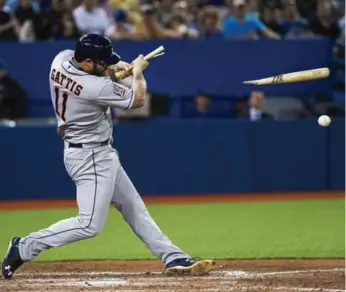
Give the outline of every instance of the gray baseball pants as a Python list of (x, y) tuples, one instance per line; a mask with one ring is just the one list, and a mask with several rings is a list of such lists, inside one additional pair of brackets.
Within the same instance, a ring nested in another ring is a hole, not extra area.
[(64, 161), (67, 172), (77, 186), (77, 202), (80, 213), (75, 217), (60, 221), (45, 229), (30, 234), (20, 241), (19, 248), (21, 258), (25, 261), (29, 261), (35, 258), (39, 253), (52, 247), (62, 246), (79, 240), (94, 237), (101, 231), (106, 221), (110, 204), (114, 205), (122, 214), (125, 220), (153, 254), (166, 264), (175, 259), (180, 258), (190, 257), (171, 242), (162, 232), (153, 220), (140, 196), (120, 163), (117, 151), (110, 146), (99, 146), (88, 148), (65, 148), (64, 153)]

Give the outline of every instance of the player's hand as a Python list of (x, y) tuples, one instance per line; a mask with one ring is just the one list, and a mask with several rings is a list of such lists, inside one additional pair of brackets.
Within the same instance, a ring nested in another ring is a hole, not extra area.
[(132, 66), (128, 63), (123, 61), (119, 61), (117, 64), (110, 66), (110, 69), (113, 70), (114, 74), (116, 73), (118, 79), (123, 79), (131, 75)]
[(115, 70), (115, 72), (122, 71), (129, 71), (131, 69), (131, 65), (129, 63), (122, 61), (120, 61), (116, 64), (111, 66), (111, 68)]
[(148, 64), (149, 63), (145, 60), (143, 55), (139, 55), (133, 62), (133, 74), (135, 75), (141, 73), (147, 68)]

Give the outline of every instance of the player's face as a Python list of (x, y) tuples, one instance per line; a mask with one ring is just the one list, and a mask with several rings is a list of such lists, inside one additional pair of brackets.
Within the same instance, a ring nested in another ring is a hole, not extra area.
[(103, 76), (105, 71), (107, 70), (108, 66), (109, 65), (107, 65), (102, 62), (93, 62), (93, 67), (92, 74), (95, 75), (99, 76)]
[(108, 69), (109, 65), (106, 64), (100, 61), (94, 61), (90, 59), (86, 59), (86, 60), (79, 64), (82, 65), (82, 69), (89, 74), (97, 76), (104, 76), (106, 70)]
[(104, 63), (99, 61), (95, 61), (88, 59), (83, 63), (84, 65), (83, 69), (88, 73), (92, 75), (101, 76), (103, 76), (108, 67), (108, 65)]

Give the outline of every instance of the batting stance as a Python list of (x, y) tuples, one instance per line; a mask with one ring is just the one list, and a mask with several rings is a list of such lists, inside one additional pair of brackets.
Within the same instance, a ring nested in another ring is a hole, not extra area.
[[(49, 77), (51, 96), (58, 124), (58, 133), (64, 141), (64, 164), (69, 175), (76, 185), (79, 212), (78, 216), (60, 221), (47, 228), (30, 234), (23, 238), (15, 237), (11, 239), (8, 251), (2, 263), (2, 274), (4, 278), (11, 278), (14, 272), (25, 262), (33, 260), (41, 252), (51, 248), (65, 245), (83, 239), (94, 237), (103, 229), (111, 203), (122, 213), (123, 217), (135, 233), (144, 243), (166, 266), (166, 272), (176, 274), (197, 274), (210, 272), (214, 266), (214, 262), (210, 260), (196, 261), (176, 246), (163, 234), (150, 215), (140, 196), (120, 163), (117, 151), (112, 146), (112, 135), (113, 127), (110, 108), (115, 107), (126, 109), (143, 107), (146, 96), (146, 82), (143, 75), (143, 71), (148, 65), (141, 54), (133, 63), (131, 88), (126, 87), (115, 80), (114, 72), (119, 72), (125, 76), (130, 75), (129, 64), (120, 60), (119, 56), (114, 52), (111, 42), (106, 38), (93, 34), (83, 36), (77, 43), (75, 50), (64, 50), (55, 57), (52, 63)], [(114, 71), (109, 78), (110, 67)]]

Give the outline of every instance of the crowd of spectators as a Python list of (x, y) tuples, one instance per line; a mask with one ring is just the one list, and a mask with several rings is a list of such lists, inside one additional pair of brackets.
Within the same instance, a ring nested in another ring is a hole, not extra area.
[(201, 37), (234, 39), (267, 37), (276, 39), (285, 38), (299, 38), (319, 36), (328, 37), (340, 45), (344, 45), (345, 18), (344, 13), (344, 1), (338, 0), (162, 0), (158, 1), (150, 0), (0, 0), (0, 40), (15, 40), (24, 41), (73, 39), (85, 33), (96, 33), (103, 34), (112, 39), (142, 39), (165, 38), (197, 38)]

